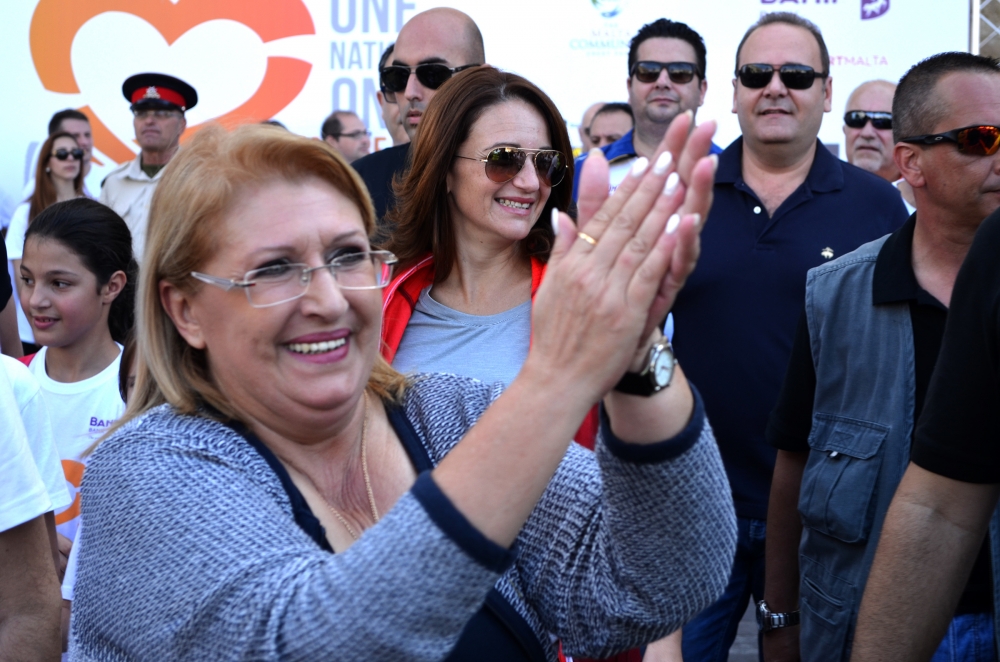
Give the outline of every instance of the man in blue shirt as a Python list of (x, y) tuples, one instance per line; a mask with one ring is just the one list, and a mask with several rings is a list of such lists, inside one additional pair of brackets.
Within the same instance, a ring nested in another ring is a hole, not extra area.
[(884, 180), (835, 158), (817, 139), (824, 113), (831, 110), (832, 85), (829, 75), (829, 56), (818, 27), (793, 13), (766, 14), (748, 30), (737, 51), (734, 105), (743, 134), (719, 156), (713, 207), (703, 229), (701, 258), (673, 309), (676, 355), (702, 394), (732, 486), (740, 533), (730, 584), (722, 598), (683, 627), (684, 659), (703, 661), (725, 660), (750, 596), (763, 598), (765, 524), (775, 452), (765, 441), (766, 421), (779, 393), (805, 295), (806, 271), (899, 228), (908, 216), (897, 191)]
[[(630, 42), (627, 85), (630, 105), (634, 116), (634, 129), (612, 144), (602, 148), (610, 164), (610, 191), (614, 191), (637, 157), (645, 157), (651, 160), (668, 127), (676, 116), (688, 110), (694, 113), (703, 104), (707, 86), (705, 79), (706, 50), (703, 38), (686, 24), (661, 18), (642, 27)], [(579, 176), (587, 154), (577, 157), (574, 165), (573, 200), (577, 199)], [(719, 154), (722, 150), (713, 143), (711, 153)]]

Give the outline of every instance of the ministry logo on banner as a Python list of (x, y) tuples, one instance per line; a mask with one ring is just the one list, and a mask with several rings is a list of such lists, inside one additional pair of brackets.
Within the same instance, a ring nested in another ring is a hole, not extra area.
[(607, 18), (612, 18), (618, 15), (621, 11), (622, 0), (591, 0), (592, 5), (597, 9), (602, 17)]
[(861, 19), (865, 20), (877, 18), (887, 13), (890, 7), (890, 0), (861, 0)]

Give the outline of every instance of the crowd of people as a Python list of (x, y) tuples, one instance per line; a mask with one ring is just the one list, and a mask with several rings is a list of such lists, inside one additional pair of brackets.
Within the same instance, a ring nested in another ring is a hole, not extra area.
[(562, 113), (543, 90), (521, 76), (489, 66), (482, 35), (469, 15), (443, 7), (414, 15), (381, 57), (378, 99), (394, 145), (371, 153), (371, 133), (356, 113), (335, 109), (313, 139), (273, 123), (201, 127), (180, 146), (198, 92), (176, 76), (145, 72), (123, 82), (140, 153), (108, 174), (97, 197), (84, 184), (94, 149), (89, 118), (76, 109), (57, 112), (3, 243), (10, 279), (0, 278), (0, 473), (0, 660), (257, 659), (725, 661), (750, 600), (756, 609), (760, 658), (768, 662), (856, 660), (997, 661), (1000, 575), (1000, 475), (994, 449), (1000, 406), (1000, 62), (967, 53), (941, 53), (914, 64), (898, 82), (871, 80), (849, 93), (843, 114), (845, 161), (817, 139), (834, 103), (828, 48), (817, 26), (793, 13), (771, 12), (749, 27), (734, 53), (733, 106), (742, 134), (725, 148), (712, 142), (716, 123), (696, 120), (707, 90), (705, 41), (692, 26), (662, 18), (643, 26), (629, 43), (625, 102), (595, 102), (578, 125), (583, 149), (575, 155)]

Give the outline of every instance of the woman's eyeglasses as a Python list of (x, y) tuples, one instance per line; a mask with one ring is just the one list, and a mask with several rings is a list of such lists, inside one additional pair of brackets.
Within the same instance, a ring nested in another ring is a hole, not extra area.
[(471, 68), (481, 66), (477, 64), (470, 64), (452, 68), (440, 63), (426, 63), (411, 67), (397, 65), (387, 66), (380, 70), (380, 83), (383, 93), (390, 102), (395, 101), (395, 94), (405, 90), (411, 73), (415, 73), (419, 82), (428, 89), (436, 90), (456, 73)]
[[(825, 78), (828, 74), (817, 72), (810, 66), (798, 64), (786, 64), (777, 69), (781, 81), (786, 88), (794, 90), (804, 90), (811, 87), (816, 78)], [(757, 89), (767, 86), (770, 82), (776, 69), (772, 64), (746, 64), (739, 68), (737, 74), (740, 81), (746, 88)]]
[(484, 162), (486, 175), (492, 182), (503, 183), (510, 181), (520, 172), (528, 158), (529, 154), (533, 155), (533, 162), (540, 182), (545, 186), (553, 187), (561, 183), (565, 175), (566, 167), (566, 160), (561, 152), (554, 150), (538, 150), (509, 147), (502, 147), (491, 150), (484, 158), (469, 157), (457, 155), (457, 158)]
[(870, 119), (873, 128), (880, 130), (890, 130), (892, 127), (892, 113), (884, 111), (869, 111), (853, 110), (846, 113), (844, 117), (845, 125), (850, 128), (859, 129), (863, 128)]
[(928, 134), (903, 138), (899, 142), (915, 144), (935, 145), (943, 141), (955, 142), (959, 153), (978, 156), (989, 156), (995, 154), (1000, 146), (1000, 127), (991, 125), (975, 125), (961, 128), (937, 134)]
[(248, 271), (242, 281), (227, 279), (192, 271), (190, 275), (198, 280), (228, 291), (236, 287), (243, 289), (251, 306), (257, 308), (274, 306), (300, 298), (306, 294), (314, 272), (328, 269), (341, 290), (366, 290), (383, 288), (391, 281), (392, 267), (398, 259), (389, 251), (372, 251), (345, 254), (333, 259), (325, 265), (313, 267), (301, 263), (279, 264)]
[(75, 148), (70, 150), (65, 148), (60, 148), (51, 153), (51, 156), (61, 161), (65, 161), (69, 159), (74, 159), (78, 161), (82, 160), (84, 153), (81, 148)]
[(639, 61), (633, 65), (630, 75), (644, 83), (655, 83), (659, 78), (661, 71), (666, 69), (671, 82), (678, 84), (687, 84), (699, 73), (695, 65), (688, 62), (671, 62)]

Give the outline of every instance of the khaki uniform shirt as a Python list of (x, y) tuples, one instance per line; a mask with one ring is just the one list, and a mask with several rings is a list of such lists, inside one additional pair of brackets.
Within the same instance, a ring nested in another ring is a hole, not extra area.
[(106, 177), (103, 183), (99, 201), (110, 207), (124, 219), (132, 234), (134, 255), (137, 261), (141, 262), (144, 248), (151, 199), (165, 169), (160, 169), (152, 179), (142, 171), (140, 164), (140, 155), (131, 161), (122, 164)]

